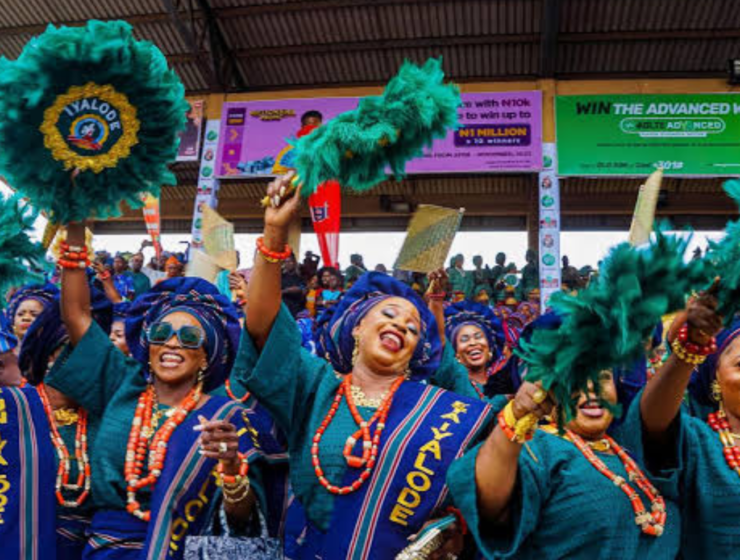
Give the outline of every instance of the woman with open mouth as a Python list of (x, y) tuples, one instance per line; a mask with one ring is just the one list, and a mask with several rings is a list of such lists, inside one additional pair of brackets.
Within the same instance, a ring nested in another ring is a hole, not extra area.
[[(678, 553), (680, 524), (678, 506), (667, 498), (662, 486), (647, 477), (634, 451), (639, 449), (639, 417), (632, 407), (618, 433), (609, 436), (618, 402), (617, 383), (609, 370), (600, 375), (601, 388), (575, 395), (576, 416), (561, 431), (556, 424), (540, 424), (539, 429), (526, 435), (514, 431), (517, 421), (531, 414), (538, 422), (552, 417), (553, 403), (548, 394), (538, 386), (525, 381), (500, 415), (499, 426), (480, 448), (477, 455), (469, 454), (456, 463), (448, 476), (452, 494), (485, 557), (547, 560), (567, 558), (610, 559), (634, 559), (641, 558), (674, 559)], [(461, 477), (464, 472), (474, 472), (476, 476)]]
[[(645, 432), (645, 449), (652, 452), (647, 456), (651, 469), (659, 473), (671, 468), (677, 473), (675, 478), (683, 503), (682, 558), (736, 558), (740, 532), (737, 521), (740, 516), (740, 392), (740, 320), (736, 317), (722, 330), (722, 319), (717, 312), (718, 303), (714, 293), (716, 285), (708, 291), (689, 301), (686, 312), (678, 315), (680, 323), (672, 328), (671, 353), (658, 374), (647, 385), (641, 398), (641, 411)], [(687, 386), (689, 390), (690, 413), (683, 404)]]
[(62, 315), (71, 341), (47, 376), (47, 384), (77, 402), (99, 426), (91, 464), (96, 508), (83, 558), (127, 560), (182, 558), (187, 535), (200, 535), (207, 527), (220, 494), (229, 527), (244, 530), (253, 512), (256, 494), (249, 481), (257, 482), (248, 470), (263, 458), (252, 437), (239, 437), (240, 430), (250, 434), (250, 414), (228, 398), (208, 395), (225, 381), (234, 363), (241, 330), (235, 307), (209, 283), (195, 278), (175, 278), (162, 282), (132, 304), (126, 320), (126, 339), (132, 357), (126, 357), (91, 319), (86, 255), (82, 248), (84, 224), (70, 224), (64, 252), (62, 283)]
[(447, 515), (447, 475), (451, 464), (484, 435), (484, 427), (490, 423), (490, 408), (485, 403), (443, 390), (428, 383), (440, 366), (442, 354), (438, 325), (422, 299), (410, 287), (381, 273), (365, 273), (319, 321), (319, 358), (302, 349), (300, 333), (280, 298), (280, 262), (291, 254), (286, 244), (288, 229), (297, 212), (300, 196), (285, 197), (292, 175), (273, 181), (268, 190), (272, 206), (266, 210), (264, 235), (258, 242), (258, 255), (248, 289), (246, 330), (235, 369), (244, 373), (243, 384), (269, 411), (288, 439), (291, 481), (299, 509), (298, 537), (290, 528), (294, 507), (289, 514), (287, 543), (291, 558), (394, 558), (430, 520)]
[[(445, 339), (451, 344), (458, 362), (467, 370), (471, 385), (480, 399), (492, 398), (497, 394), (514, 392), (517, 387), (504, 369), (509, 361), (502, 353), (505, 342), (502, 324), (489, 307), (468, 301), (463, 301), (447, 306), (444, 311)], [(489, 384), (490, 377), (499, 375), (504, 378), (502, 383)]]

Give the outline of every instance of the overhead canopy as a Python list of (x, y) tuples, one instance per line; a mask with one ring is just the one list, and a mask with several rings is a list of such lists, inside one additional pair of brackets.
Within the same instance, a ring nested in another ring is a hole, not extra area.
[[(158, 44), (181, 77), (190, 95), (373, 85), (385, 84), (405, 58), (420, 62), (429, 57), (442, 55), (448, 77), (461, 83), (480, 82), (530, 81), (534, 89), (542, 80), (555, 79), (567, 87), (567, 80), (631, 80), (639, 79), (672, 78), (725, 80), (728, 59), (740, 56), (740, 3), (732, 0), (96, 0), (3, 0), (0, 12), (0, 55), (15, 59), (31, 37), (42, 32), (48, 23), (75, 25), (90, 19), (124, 19), (132, 23), (138, 36)], [(345, 206), (346, 226), (361, 230), (404, 229), (407, 221), (404, 204), (428, 203), (467, 207), (463, 228), (521, 229), (532, 216), (535, 181), (532, 175), (486, 175), (480, 176), (411, 177), (401, 187), (389, 182), (366, 197), (350, 197)], [(625, 179), (566, 179), (561, 187), (564, 229), (628, 228), (637, 181)], [(733, 208), (722, 195), (718, 179), (667, 179), (659, 211), (680, 223), (689, 219), (696, 227), (721, 227)], [(163, 190), (163, 231), (189, 231), (197, 176), (196, 164), (176, 164), (180, 186)], [(225, 182), (220, 195), (220, 213), (236, 221), (237, 232), (259, 228), (258, 198), (265, 182)], [(129, 219), (100, 225), (109, 231), (144, 230), (139, 214), (129, 214)]]

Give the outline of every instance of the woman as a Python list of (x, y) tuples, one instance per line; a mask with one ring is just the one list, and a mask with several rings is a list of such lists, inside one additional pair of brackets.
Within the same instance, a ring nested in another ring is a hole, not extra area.
[(59, 291), (56, 286), (47, 283), (45, 284), (30, 284), (21, 288), (13, 294), (9, 300), (6, 312), (6, 316), (8, 320), (13, 327), (14, 333), (21, 342), (26, 332), (48, 304), (58, 295)]
[[(465, 367), (468, 373), (471, 385), (481, 399), (493, 397), (494, 386), (487, 385), (492, 376), (509, 377), (509, 372), (501, 371), (507, 362), (502, 352), (505, 342), (502, 324), (496, 317), (490, 308), (473, 302), (463, 301), (448, 306), (444, 311), (445, 331), (446, 340), (452, 345), (457, 361)], [(495, 383), (496, 394), (515, 392), (515, 387), (501, 389), (501, 383)]]
[(62, 283), (62, 314), (71, 341), (49, 374), (47, 383), (81, 404), (100, 426), (96, 454), (92, 459), (93, 487), (97, 507), (83, 557), (133, 560), (157, 558), (182, 558), (185, 537), (198, 534), (206, 526), (218, 491), (212, 472), (215, 468), (222, 484), (226, 517), (233, 526), (244, 527), (252, 512), (254, 493), (249, 487), (248, 466), (260, 457), (250, 438), (239, 438), (238, 429), (249, 423), (240, 408), (226, 399), (207, 395), (227, 377), (233, 363), (240, 331), (236, 312), (211, 284), (198, 279), (171, 279), (160, 284), (131, 307), (125, 330), (132, 358), (124, 356), (91, 320), (84, 262), (75, 264), (76, 249), (82, 241), (83, 225), (70, 225)]
[[(91, 447), (99, 427), (95, 418), (89, 420), (86, 411), (65, 394), (45, 385), (44, 380), (48, 370), (52, 367), (68, 340), (67, 331), (62, 321), (58, 297), (46, 307), (26, 333), (20, 353), (19, 364), (30, 385), (13, 395), (28, 412), (34, 427), (35, 446), (40, 449), (54, 449), (53, 455), (44, 454), (39, 463), (39, 468), (57, 474), (56, 482), (38, 487), (38, 492), (54, 495), (56, 504), (56, 558), (60, 560), (79, 560), (82, 556), (93, 508), (90, 465)], [(106, 332), (111, 328), (112, 306), (102, 293), (94, 291), (92, 299), (92, 314), (97, 324)], [(32, 474), (19, 472), (18, 487), (28, 480)], [(49, 546), (50, 540), (40, 542), (41, 547)]]
[(130, 356), (130, 352), (126, 338), (126, 320), (131, 306), (131, 302), (121, 302), (113, 305), (113, 320), (110, 331), (110, 340), (125, 356)]
[[(511, 403), (499, 414), (499, 425), (475, 455), (470, 453), (454, 464), (449, 476), (452, 497), (461, 509), (482, 552), (487, 558), (548, 559), (574, 558), (591, 559), (674, 559), (678, 553), (680, 537), (679, 507), (670, 498), (672, 488), (649, 481), (640, 465), (641, 450), (639, 417), (634, 406), (629, 412), (619, 436), (614, 439), (608, 435), (613, 419), (611, 409), (617, 405), (617, 386), (609, 371), (602, 373), (600, 389), (575, 395), (577, 414), (561, 434), (556, 424), (545, 426), (533, 433), (516, 431), (520, 422), (530, 414), (539, 421), (552, 413), (549, 398), (538, 386), (524, 382)], [(526, 442), (529, 449), (521, 450)]]
[(323, 311), (332, 307), (337, 303), (343, 292), (342, 287), (342, 278), (340, 273), (336, 268), (330, 267), (323, 267), (317, 274), (320, 280), (320, 285), (316, 295), (316, 308), (317, 314), (321, 314)]
[(450, 464), (473, 443), (487, 422), (489, 406), (419, 382), (429, 379), (441, 360), (441, 346), (434, 318), (420, 298), (406, 285), (377, 273), (364, 274), (330, 312), (324, 344), (332, 363), (309, 355), (300, 346), (300, 334), (286, 309), (281, 307), (279, 286), (280, 262), (291, 253), (285, 249), (288, 226), (298, 208), (299, 193), (283, 204), (279, 193), (286, 191), (291, 175), (273, 181), (267, 193), (277, 206), (266, 209), (264, 237), (258, 242), (259, 254), (249, 287), (246, 329), (249, 336), (243, 338), (238, 364), (253, 362), (253, 367), (236, 368), (246, 372), (245, 385), (268, 410), (288, 438), (291, 480), (296, 497), (305, 512), (307, 526), (297, 542), (294, 558), (394, 558), (428, 520), (444, 511), (447, 488), (445, 476)]
[[(738, 434), (740, 430), (740, 391), (738, 387), (740, 356), (740, 320), (736, 319), (721, 332), (721, 319), (716, 312), (717, 301), (711, 290), (689, 301), (686, 312), (681, 314), (674, 340), (669, 337), (672, 352), (657, 375), (647, 385), (641, 397), (640, 407), (645, 433), (645, 448), (654, 450), (649, 457), (652, 469), (659, 473), (672, 463), (676, 465), (683, 508), (682, 558), (735, 558), (740, 537), (737, 521), (740, 514), (740, 482), (738, 478)], [(690, 390), (692, 415), (682, 405), (687, 385)]]

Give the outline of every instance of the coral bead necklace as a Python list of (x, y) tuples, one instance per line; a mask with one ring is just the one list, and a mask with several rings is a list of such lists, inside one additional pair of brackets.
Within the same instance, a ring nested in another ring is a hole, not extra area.
[(635, 522), (646, 535), (658, 537), (663, 534), (667, 517), (664, 499), (650, 482), (631, 457), (608, 435), (604, 438), (625, 467), (629, 480), (635, 483), (649, 499), (651, 503), (651, 512), (647, 511), (643, 502), (639, 495), (624, 478), (613, 473), (584, 440), (570, 430), (566, 430), (567, 438), (572, 441), (585, 457), (593, 466), (626, 494), (635, 514)]
[[(197, 383), (178, 406), (174, 408), (162, 426), (156, 429), (155, 420), (156, 392), (152, 384), (140, 395), (133, 421), (126, 451), (124, 475), (127, 485), (127, 511), (136, 517), (145, 521), (150, 521), (151, 511), (142, 511), (140, 502), (136, 498), (136, 493), (146, 487), (153, 487), (160, 476), (165, 462), (169, 440), (176, 429), (196, 407), (202, 396), (202, 383)], [(143, 477), (145, 460), (147, 463), (147, 476)]]
[[(75, 458), (78, 470), (76, 484), (70, 484), (69, 480), (71, 468), (71, 459), (70, 454), (58, 429), (55, 412), (52, 408), (44, 383), (38, 385), (37, 390), (49, 422), (51, 433), (51, 439), (56, 451), (59, 461), (55, 485), (55, 493), (58, 503), (62, 506), (69, 508), (76, 508), (82, 505), (89, 495), (91, 484), (91, 470), (87, 447), (87, 433), (88, 419), (86, 411), (80, 408), (78, 414), (75, 441)], [(77, 498), (73, 501), (65, 499), (63, 491), (80, 492)]]
[(721, 442), (723, 446), (723, 453), (728, 466), (740, 476), (740, 449), (735, 444), (733, 435), (731, 431), (731, 427), (724, 411), (721, 407), (718, 412), (709, 414), (708, 419), (708, 423), (713, 430), (718, 433)]
[[(365, 421), (360, 414), (354, 401), (352, 387), (352, 374), (347, 374), (339, 388), (329, 411), (314, 435), (311, 451), (313, 468), (320, 483), (329, 493), (342, 495), (357, 491), (369, 477), (376, 462), (380, 440), (394, 395), (406, 377), (402, 376), (395, 380), (387, 394), (383, 398), (380, 405), (369, 421)], [(358, 478), (349, 486), (339, 487), (331, 484), (325, 476), (320, 462), (319, 453), (320, 442), (325, 431), (331, 423), (344, 397), (355, 422), (360, 428), (347, 439), (343, 453), (348, 465), (352, 468), (363, 469)], [(363, 440), (363, 450), (361, 458), (353, 454), (353, 450), (359, 438)], [(370, 436), (370, 426), (376, 422), (374, 436)]]

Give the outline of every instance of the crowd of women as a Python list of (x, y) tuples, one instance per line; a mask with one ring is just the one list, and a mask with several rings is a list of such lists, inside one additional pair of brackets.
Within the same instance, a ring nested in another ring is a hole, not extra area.
[(291, 558), (295, 559), (492, 558), (542, 559), (736, 558), (740, 535), (736, 517), (740, 510), (740, 320), (724, 328), (713, 289), (692, 296), (665, 333), (659, 328), (648, 352), (667, 344), (666, 358), (603, 371), (597, 385), (572, 397), (576, 414), (566, 425), (557, 426), (554, 396), (526, 379), (526, 364), (514, 354), (519, 338), (529, 340), (537, 329), (557, 329), (563, 317), (527, 306), (526, 320), (515, 328), (491, 307), (468, 301), (449, 303), (444, 271), (431, 274), (424, 299), (407, 285), (379, 272), (364, 273), (315, 321), (315, 352), (309, 351), (295, 319), (281, 301), (281, 265), (291, 254), (287, 232), (299, 206), (299, 196), (285, 197), (290, 175), (272, 182), (254, 269), (236, 304), (206, 281), (187, 277), (166, 279), (128, 303), (104, 281), (103, 291), (91, 286), (83, 223), (69, 224), (59, 263), (63, 270), (60, 289), (50, 284), (22, 287), (10, 300), (0, 342), (0, 548), (3, 558), (40, 559)]

